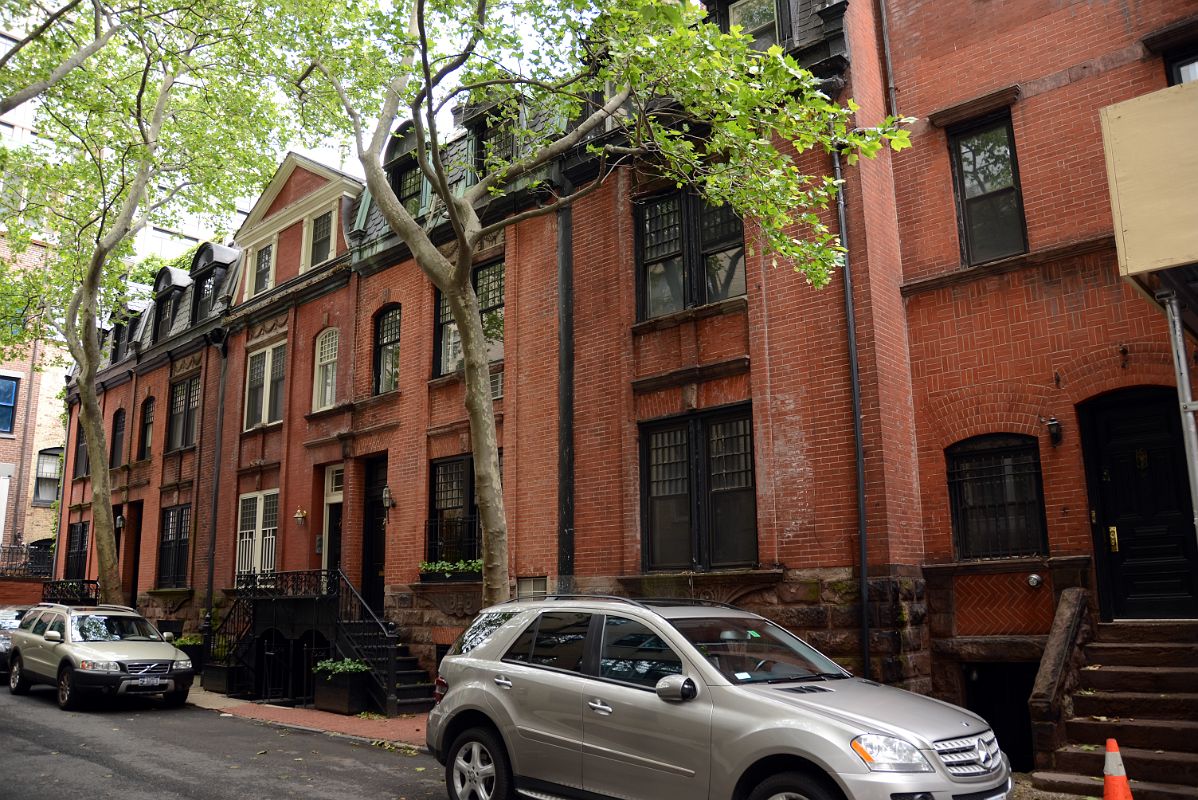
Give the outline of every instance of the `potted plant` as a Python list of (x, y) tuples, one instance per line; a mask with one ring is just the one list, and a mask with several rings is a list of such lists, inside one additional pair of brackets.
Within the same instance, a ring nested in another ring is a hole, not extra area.
[(465, 559), (456, 561), (425, 561), (420, 563), (419, 568), (421, 582), (456, 581), (477, 581), (481, 579), (482, 567), (482, 559)]
[(366, 682), (370, 668), (366, 662), (350, 658), (320, 660), (312, 669), (316, 678), (315, 682), (314, 703), (317, 709), (347, 715), (355, 715), (365, 710), (367, 703)]
[(179, 637), (173, 641), (174, 646), (186, 653), (188, 657), (192, 662), (196, 674), (201, 674), (204, 667), (204, 653), (203, 640), (201, 635), (193, 633)]

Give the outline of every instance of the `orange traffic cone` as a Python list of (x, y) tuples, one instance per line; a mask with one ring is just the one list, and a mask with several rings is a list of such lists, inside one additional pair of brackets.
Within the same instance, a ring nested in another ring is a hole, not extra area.
[(1107, 739), (1104, 773), (1104, 800), (1133, 800), (1128, 779), (1116, 739)]

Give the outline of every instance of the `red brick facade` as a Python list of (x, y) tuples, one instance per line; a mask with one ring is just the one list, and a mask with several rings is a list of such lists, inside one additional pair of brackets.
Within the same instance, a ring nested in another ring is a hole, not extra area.
[[(1165, 86), (1164, 62), (1143, 50), (1141, 36), (1198, 11), (1198, 2), (1140, 4), (1130, 17), (1113, 6), (1019, 2), (982, 12), (962, 2), (897, 4), (888, 23), (899, 112), (914, 117), (913, 149), (846, 169), (846, 218), (861, 386), (871, 672), (885, 680), (960, 699), (960, 640), (1002, 662), (1001, 636), (1043, 636), (1052, 623), (1056, 594), (1072, 585), (1099, 590), (1079, 405), (1110, 391), (1175, 384), (1162, 313), (1118, 278), (1098, 122), (1099, 107)], [(503, 458), (512, 576), (594, 591), (700, 596), (737, 602), (775, 617), (860, 671), (857, 485), (844, 272), (824, 291), (750, 247), (745, 296), (651, 320), (639, 320), (634, 204), (646, 193), (634, 173), (624, 172), (573, 207), (573, 576), (558, 574), (563, 545), (558, 464), (562, 381), (558, 222), (552, 214), (510, 227), (485, 255), (505, 265), (503, 391), (495, 406)], [(220, 347), (197, 342), (154, 357), (104, 385), (105, 420), (120, 406), (128, 409), (127, 447), (133, 447), (142, 400), (153, 394), (164, 423), (170, 380), (199, 373), (204, 391), (196, 447), (122, 467), (112, 502), (142, 530), (137, 592), (160, 615), (199, 619), (210, 530), (217, 532), (211, 572), (218, 592), (235, 581), (239, 496), (279, 490), (275, 570), (317, 569), (324, 563), (327, 467), (343, 465), (341, 567), (356, 585), (368, 584), (363, 565), (381, 569), (385, 612), (428, 663), (477, 607), (477, 584), (458, 589), (420, 579), (430, 507), (430, 462), (470, 452), (461, 377), (436, 374), (436, 293), (402, 249), (377, 228), (367, 233), (349, 182), (291, 157), (243, 230), (246, 252), (222, 326), (228, 330), (222, 403)], [(731, 406), (751, 409), (757, 562), (750, 568), (711, 572), (645, 569), (643, 424)], [(1014, 84), (1021, 88), (1010, 109), (1028, 243), (1027, 253), (968, 268), (962, 263), (947, 134), (928, 117)], [(945, 450), (973, 436), (1020, 433), (1037, 441), (1047, 546), (1032, 556), (980, 562), (957, 560)], [(887, 114), (887, 73), (876, 6), (851, 3), (844, 21), (852, 53), (849, 89), (866, 124)], [(160, 508), (191, 503), (190, 588), (154, 593)], [(282, 419), (244, 430), (249, 357), (285, 344)], [(402, 307), (398, 389), (375, 394), (376, 327), (380, 310)], [(375, 565), (363, 552), (373, 500), (367, 497), (367, 467), (383, 457), (392, 505), (385, 513), (383, 562)], [(312, 410), (317, 338), (332, 327), (339, 331), (335, 403)], [(305, 271), (306, 219), (335, 207), (335, 258)], [(256, 247), (274, 246), (273, 287), (255, 296), (250, 288)], [(70, 484), (63, 523), (87, 517), (87, 482)], [(1044, 420), (1058, 419), (1063, 439), (1054, 447)], [(812, 170), (832, 170), (823, 156), (805, 160)]]

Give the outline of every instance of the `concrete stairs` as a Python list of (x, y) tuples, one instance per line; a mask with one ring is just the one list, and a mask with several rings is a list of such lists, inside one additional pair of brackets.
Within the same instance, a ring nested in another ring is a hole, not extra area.
[(1106, 738), (1114, 738), (1118, 742), (1135, 800), (1198, 800), (1198, 621), (1146, 621), (1098, 624), (1095, 639), (1084, 647), (1085, 666), (1080, 670), (1078, 686), (1072, 694), (1073, 716), (1065, 723), (1068, 743), (1056, 750), (1054, 770), (1033, 772), (1033, 785), (1041, 790), (1095, 797), (1102, 797)]

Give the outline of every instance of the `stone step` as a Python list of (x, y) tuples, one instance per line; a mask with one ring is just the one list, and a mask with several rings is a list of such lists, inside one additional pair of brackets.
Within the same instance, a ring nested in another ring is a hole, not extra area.
[(1141, 643), (1192, 643), (1198, 641), (1198, 621), (1187, 620), (1183, 621), (1146, 621), (1099, 623), (1096, 630), (1096, 642)]
[(1198, 667), (1159, 667), (1099, 666), (1091, 669), (1083, 668), (1079, 674), (1079, 687), (1083, 689), (1136, 692), (1198, 692)]
[(396, 700), (397, 710), (400, 715), (413, 715), (426, 713), (434, 707), (434, 702), (431, 696), (427, 698), (401, 698)]
[(1143, 719), (1114, 719), (1098, 720), (1087, 717), (1075, 717), (1066, 722), (1067, 740), (1072, 743), (1105, 746), (1106, 739), (1115, 737), (1121, 748), (1126, 747), (1177, 752), (1198, 753), (1198, 722), (1177, 720)]
[(1085, 717), (1099, 716), (1134, 720), (1147, 718), (1165, 720), (1198, 719), (1198, 694), (1180, 693), (1116, 692), (1096, 691), (1092, 693), (1076, 692), (1073, 697), (1075, 715)]
[(427, 699), (431, 700), (433, 696), (434, 684), (426, 682), (425, 683), (397, 684), (395, 694), (397, 698), (408, 699)]
[[(1077, 795), (1093, 798), (1101, 797), (1103, 793), (1103, 776), (1083, 776), (1057, 772), (1038, 771), (1032, 773), (1032, 786), (1042, 791)], [(1135, 800), (1198, 800), (1198, 788), (1169, 784), (1148, 783), (1136, 780), (1130, 780), (1130, 789)]]
[(397, 670), (395, 675), (397, 684), (407, 685), (420, 684), (427, 684), (429, 680), (428, 672), (422, 670)]
[(1198, 642), (1184, 643), (1141, 643), (1135, 644), (1092, 642), (1084, 647), (1087, 664), (1105, 666), (1124, 666), (1191, 667), (1198, 663)]
[[(1179, 784), (1185, 786), (1198, 786), (1198, 754), (1139, 749), (1126, 747), (1120, 744), (1120, 752), (1129, 779), (1166, 784)], [(1069, 745), (1056, 751), (1055, 769), (1061, 772), (1089, 776), (1102, 776), (1105, 762), (1105, 746), (1091, 745)]]

